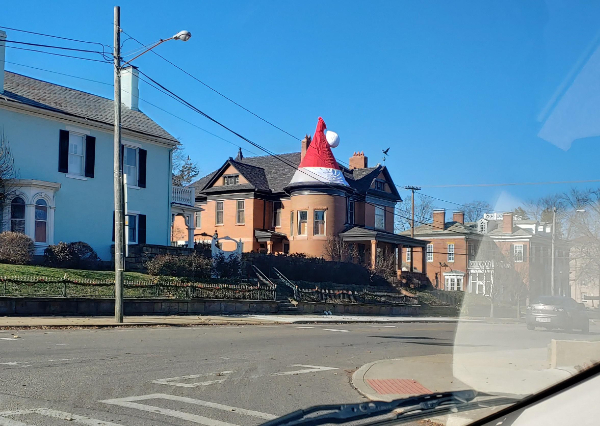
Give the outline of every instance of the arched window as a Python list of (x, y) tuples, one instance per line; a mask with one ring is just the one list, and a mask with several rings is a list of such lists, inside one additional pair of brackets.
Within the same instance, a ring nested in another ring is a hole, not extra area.
[(25, 233), (25, 203), (22, 197), (15, 197), (11, 203), (11, 231), (14, 232)]
[(48, 207), (46, 201), (42, 199), (37, 199), (35, 206), (35, 242), (47, 243), (47, 229)]

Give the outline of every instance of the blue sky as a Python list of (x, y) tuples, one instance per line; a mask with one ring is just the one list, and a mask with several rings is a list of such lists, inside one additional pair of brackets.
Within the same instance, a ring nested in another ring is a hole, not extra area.
[[(469, 188), (437, 188), (433, 185), (598, 179), (599, 130), (588, 124), (597, 121), (595, 97), (600, 91), (591, 76), (600, 76), (600, 60), (589, 63), (597, 44), (600, 3), (566, 1), (361, 1), (314, 1), (292, 2), (260, 1), (210, 1), (170, 2), (149, 0), (120, 2), (123, 30), (147, 44), (187, 28), (194, 35), (188, 43), (170, 41), (156, 50), (216, 89), (298, 137), (313, 133), (319, 115), (340, 135), (341, 144), (333, 153), (345, 163), (353, 151), (364, 151), (372, 165), (383, 160), (381, 150), (391, 146), (387, 162), (397, 185), (421, 185), (425, 194), (459, 203), (483, 199), (502, 211), (524, 200), (567, 189), (570, 185)], [(4, 5), (0, 25), (111, 44), (114, 1), (34, 1)], [(277, 153), (298, 151), (301, 143), (256, 119), (150, 53), (134, 62), (144, 72), (230, 127)], [(8, 49), (6, 69), (112, 98), (112, 66)], [(205, 174), (219, 167), (227, 157), (236, 155), (237, 147), (212, 136), (142, 101), (141, 108), (181, 141)], [(139, 97), (242, 147), (247, 156), (259, 151), (142, 83)], [(25, 34), (7, 30), (9, 39), (85, 48), (94, 47)], [(100, 84), (18, 66), (14, 62), (106, 82)], [(140, 47), (131, 39), (124, 44), (124, 54)], [(456, 208), (438, 200), (435, 207)]]

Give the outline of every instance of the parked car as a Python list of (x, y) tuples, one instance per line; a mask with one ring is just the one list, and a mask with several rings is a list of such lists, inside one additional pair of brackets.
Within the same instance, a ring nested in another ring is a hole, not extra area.
[(589, 332), (589, 319), (586, 313), (584, 304), (580, 303), (569, 297), (559, 296), (543, 296), (534, 300), (527, 309), (527, 328), (533, 330), (537, 327), (543, 327), (548, 329), (557, 328), (568, 330), (576, 329), (580, 329), (585, 333)]

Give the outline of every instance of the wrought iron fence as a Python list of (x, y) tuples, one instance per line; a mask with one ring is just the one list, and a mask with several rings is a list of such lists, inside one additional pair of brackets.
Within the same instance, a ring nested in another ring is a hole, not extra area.
[[(157, 281), (124, 281), (124, 298), (160, 298), (183, 299), (201, 298), (206, 299), (265, 300), (275, 300), (275, 289), (259, 285), (243, 284), (212, 283), (163, 282)], [(114, 280), (73, 279), (68, 278), (58, 279), (53, 279), (36, 276), (23, 276), (13, 277), (1, 276), (0, 281), (0, 295), (12, 297), (75, 297), (114, 298)]]
[(315, 289), (298, 288), (298, 296), (300, 301), (311, 302), (346, 303), (350, 304), (354, 303), (375, 304), (388, 304), (413, 305), (418, 304), (417, 298), (403, 295), (404, 294), (385, 292), (379, 292), (367, 290), (341, 290), (314, 288)]

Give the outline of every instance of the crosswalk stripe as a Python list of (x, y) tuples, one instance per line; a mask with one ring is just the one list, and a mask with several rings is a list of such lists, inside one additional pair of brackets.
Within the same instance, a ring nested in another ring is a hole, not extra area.
[(233, 424), (214, 420), (206, 417), (191, 414), (174, 410), (166, 409), (145, 404), (140, 404), (133, 401), (142, 401), (152, 399), (164, 399), (192, 404), (229, 412), (233, 412), (259, 418), (266, 420), (271, 420), (276, 418), (276, 416), (266, 413), (226, 405), (197, 399), (166, 394), (149, 394), (145, 395), (106, 400), (100, 402), (157, 413), (190, 421), (209, 426), (229, 426)]

